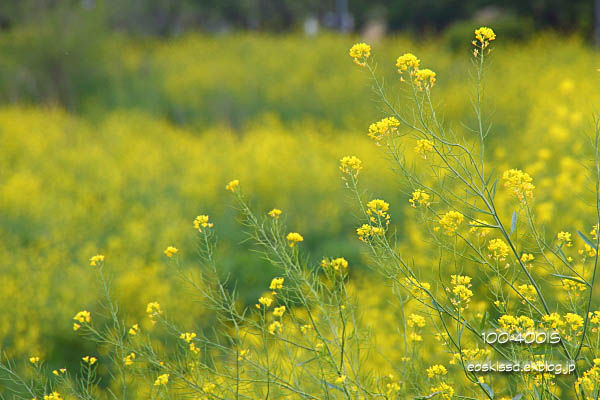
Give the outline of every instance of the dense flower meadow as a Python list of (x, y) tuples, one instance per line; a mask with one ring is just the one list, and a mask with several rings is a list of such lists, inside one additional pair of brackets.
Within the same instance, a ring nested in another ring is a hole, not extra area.
[[(520, 45), (503, 44), (490, 27), (476, 29), (469, 51), (453, 55), (434, 43), (415, 45), (403, 39), (348, 45), (347, 38), (327, 37), (299, 46), (299, 38), (208, 38), (192, 36), (171, 43), (129, 48), (123, 57), (133, 71), (148, 64), (185, 123), (156, 117), (142, 110), (124, 109), (101, 115), (71, 115), (62, 110), (20, 105), (0, 109), (0, 253), (2, 290), (0, 392), (4, 397), (45, 400), (114, 398), (265, 399), (596, 399), (600, 391), (600, 306), (596, 278), (599, 216), (599, 128), (595, 115), (598, 56), (575, 39), (563, 40), (548, 36)], [(470, 361), (575, 362), (572, 374), (469, 372)], [(500, 333), (525, 339), (542, 332), (559, 335), (557, 343), (501, 343)], [(230, 125), (201, 116), (221, 100), (232, 106)], [(249, 73), (259, 77), (255, 88), (245, 85)], [(216, 54), (201, 64), (198, 54)]]

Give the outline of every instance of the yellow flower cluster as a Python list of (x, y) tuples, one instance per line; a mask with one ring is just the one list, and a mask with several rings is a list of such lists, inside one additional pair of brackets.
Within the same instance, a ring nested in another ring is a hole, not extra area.
[(214, 224), (209, 222), (209, 218), (211, 218), (207, 215), (198, 215), (193, 222), (194, 228), (201, 232), (202, 232), (202, 228), (212, 228)]
[(388, 213), (389, 208), (389, 204), (383, 200), (379, 199), (375, 199), (367, 202), (367, 208), (366, 212), (370, 217), (371, 222), (377, 222), (376, 216), (385, 220), (386, 224), (389, 224), (390, 216)]
[(156, 319), (162, 312), (160, 305), (158, 302), (151, 302), (147, 304), (146, 311), (153, 324), (156, 322)]
[(155, 386), (167, 385), (169, 380), (169, 374), (167, 373), (165, 374), (159, 375), (156, 379), (154, 383), (154, 387)]
[(98, 254), (90, 258), (90, 266), (96, 266), (105, 260), (105, 256), (103, 255)]
[(594, 400), (598, 397), (594, 395), (600, 385), (600, 358), (595, 358), (593, 361), (593, 366), (588, 370), (583, 373), (583, 376), (579, 377), (575, 383), (575, 389), (581, 394), (586, 393), (585, 400)]
[(128, 331), (129, 335), (134, 336), (138, 334), (139, 330), (139, 326), (138, 324), (134, 324)]
[(407, 319), (407, 325), (410, 327), (415, 327), (415, 326), (420, 328), (425, 326), (426, 322), (425, 318), (423, 316), (415, 314), (410, 314)]
[(563, 231), (562, 231), (557, 234), (557, 238), (559, 242), (561, 245), (566, 244), (567, 247), (571, 247), (572, 245), (572, 240), (571, 233)]
[(382, 235), (385, 233), (384, 232), (383, 228), (377, 227), (372, 227), (371, 225), (367, 224), (363, 224), (362, 226), (356, 229), (357, 234), (360, 240), (366, 242), (366, 240), (374, 235)]
[[(517, 285), (516, 288), (522, 295), (525, 299), (531, 302), (535, 301), (537, 297), (537, 292), (534, 286), (529, 284), (523, 284), (521, 285)], [(523, 300), (523, 303), (525, 303), (525, 300)]]
[(83, 360), (86, 364), (93, 365), (97, 362), (97, 358), (93, 356), (85, 356), (83, 357), (82, 358), (82, 362)]
[(462, 223), (464, 219), (464, 215), (457, 211), (449, 211), (442, 216), (439, 221), (439, 224), (444, 228), (444, 232), (448, 235), (454, 234)]
[(295, 232), (290, 232), (286, 237), (287, 241), (288, 239), (289, 245), (290, 247), (294, 247), (295, 244), (303, 241), (304, 239), (299, 233)]
[(43, 399), (46, 400), (63, 400), (63, 398), (59, 392), (55, 391), (47, 395), (44, 395)]
[(366, 61), (370, 56), (371, 52), (371, 48), (368, 44), (364, 43), (357, 43), (352, 46), (349, 51), (349, 55), (353, 58), (354, 63), (362, 67), (366, 66)]
[(346, 174), (352, 174), (356, 178), (359, 172), (362, 168), (361, 164), (361, 160), (355, 156), (344, 156), (340, 161), (340, 171)]
[(368, 131), (368, 136), (373, 139), (377, 142), (379, 142), (386, 136), (396, 132), (399, 125), (399, 121), (394, 117), (388, 117), (380, 120), (380, 121), (370, 124)]
[(65, 374), (67, 370), (65, 369), (67, 368), (61, 368), (57, 370), (53, 370), (52, 373), (57, 376), (60, 376), (61, 374)]
[(409, 277), (404, 279), (404, 286), (411, 292), (413, 296), (417, 298), (421, 298), (425, 296), (427, 290), (428, 292), (431, 288), (430, 284), (426, 282), (420, 282), (413, 277)]
[(226, 185), (225, 189), (231, 192), (235, 192), (240, 183), (240, 181), (236, 179), (231, 181)]
[(432, 153), (434, 150), (434, 144), (432, 141), (425, 139), (422, 139), (418, 140), (416, 145), (414, 148), (415, 152), (420, 155), (423, 159), (426, 159), (428, 153)]
[(262, 304), (265, 308), (269, 308), (271, 305), (273, 301), (273, 299), (269, 297), (266, 297), (262, 296), (258, 299), (258, 304), (257, 302), (256, 307), (260, 309)]
[(431, 204), (429, 200), (430, 200), (430, 195), (426, 193), (426, 192), (419, 189), (416, 189), (412, 194), (412, 198), (408, 200), (411, 205), (411, 207), (416, 208), (417, 205), (423, 205), (428, 206)]
[(321, 265), (324, 269), (331, 268), (336, 271), (346, 271), (348, 267), (348, 262), (345, 258), (341, 257), (339, 257), (334, 259), (330, 260), (326, 258), (322, 260)]
[(468, 304), (473, 296), (473, 293), (471, 289), (471, 277), (467, 276), (455, 275), (451, 275), (451, 284), (455, 286), (452, 289), (453, 298), (451, 300), (452, 304), (458, 308), (462, 311), (467, 308)]
[(414, 83), (419, 90), (427, 89), (428, 90), (432, 88), (436, 80), (436, 73), (429, 69), (419, 69), (420, 61), (413, 53), (407, 53), (397, 58), (396, 65), (398, 69), (398, 73), (402, 75), (406, 70), (413, 79)]
[(270, 334), (274, 335), (277, 333), (281, 333), (282, 331), (282, 324), (278, 321), (274, 321), (268, 326), (268, 330)]
[(532, 178), (526, 173), (520, 170), (516, 169), (511, 169), (503, 172), (504, 186), (512, 192), (515, 197), (517, 197), (520, 202), (524, 203), (533, 198), (533, 190), (535, 187), (532, 183)]
[(489, 44), (489, 42), (495, 40), (496, 35), (492, 29), (487, 27), (481, 27), (477, 29), (476, 28), (475, 32), (475, 37), (476, 41), (472, 41), (475, 46), (479, 41), (479, 47), (486, 48)]
[(543, 328), (544, 327), (554, 329), (558, 329), (564, 326), (565, 323), (559, 313), (551, 313), (551, 314), (542, 316), (542, 320), (541, 324)]
[(168, 246), (164, 252), (165, 255), (170, 258), (174, 255), (177, 254), (179, 250), (176, 248), (172, 246)]
[(76, 331), (81, 327), (81, 324), (88, 323), (92, 322), (91, 321), (91, 313), (86, 310), (85, 310), (78, 312), (73, 318), (73, 320), (78, 321), (73, 324), (73, 330)]
[(566, 313), (564, 317), (565, 321), (567, 325), (571, 330), (576, 331), (584, 325), (584, 318), (577, 314), (571, 313)]
[(446, 375), (448, 371), (447, 370), (443, 365), (433, 365), (426, 370), (427, 374), (430, 379), (439, 376)]
[(509, 253), (510, 247), (501, 239), (492, 239), (488, 244), (488, 249), (490, 252), (489, 257), (494, 259), (497, 261), (504, 261)]
[(277, 307), (275, 307), (273, 311), (273, 316), (281, 318), (285, 312), (286, 311), (286, 307), (282, 305), (283, 306)]
[(275, 208), (268, 212), (268, 215), (273, 218), (277, 219), (281, 216), (282, 212), (282, 210)]
[(420, 69), (415, 72), (414, 81), (416, 85), (419, 90), (423, 90), (423, 89), (427, 90), (431, 89), (434, 85), (436, 81), (436, 73), (429, 69)]
[(508, 314), (506, 315), (502, 315), (498, 320), (500, 327), (505, 331), (509, 333), (518, 332), (525, 332), (529, 331), (533, 328), (535, 324), (533, 320), (525, 315), (517, 317)]
[(273, 278), (270, 284), (269, 289), (272, 290), (282, 289), (284, 281), (284, 278), (282, 277), (278, 278)]
[(130, 354), (124, 357), (123, 361), (125, 366), (129, 366), (133, 365), (136, 358), (136, 354), (132, 352)]
[(420, 61), (413, 53), (405, 53), (405, 54), (397, 58), (396, 65), (398, 69), (398, 73), (402, 74), (405, 70), (406, 72), (409, 68), (411, 71), (419, 69)]
[(454, 388), (447, 384), (443, 382), (436, 386), (433, 386), (430, 390), (432, 394), (436, 393), (441, 395), (441, 399), (446, 400), (451, 400), (454, 396)]

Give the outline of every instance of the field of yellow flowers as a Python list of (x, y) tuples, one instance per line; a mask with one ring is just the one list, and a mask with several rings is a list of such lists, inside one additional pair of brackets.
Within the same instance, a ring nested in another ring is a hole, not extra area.
[[(505, 379), (487, 375), (474, 383), (462, 372), (460, 356), (439, 344), (449, 339), (418, 300), (424, 288), (401, 291), (386, 266), (398, 251), (418, 274), (412, 278), (440, 288), (463, 285), (469, 305), (463, 312), (483, 324), (503, 317), (498, 305), (510, 298), (487, 290), (487, 285), (501, 287), (500, 277), (481, 273), (457, 246), (424, 227), (438, 217), (422, 213), (429, 198), (415, 196), (415, 175), (428, 187), (443, 180), (442, 189), (461, 197), (448, 169), (435, 172), (426, 156), (434, 148), (413, 138), (382, 147), (383, 130), (368, 126), (390, 114), (368, 74), (347, 56), (353, 38), (328, 35), (314, 39), (236, 34), (219, 38), (191, 35), (165, 42), (117, 42), (116, 53), (134, 81), (118, 89), (139, 91), (150, 76), (159, 107), (146, 97), (140, 107), (124, 106), (102, 111), (91, 104), (79, 115), (54, 107), (7, 105), (0, 108), (0, 308), (0, 351), (26, 379), (36, 377), (38, 384), (21, 398), (59, 399), (58, 391), (72, 393), (64, 398), (332, 398), (516, 398), (523, 388), (544, 387), (536, 399), (575, 399), (574, 377)], [(595, 251), (576, 232), (595, 237), (595, 186), (588, 167), (594, 160), (594, 114), (597, 102), (600, 56), (578, 40), (547, 35), (520, 44), (495, 41), (484, 67), (483, 105), (490, 128), (484, 153), (490, 177), (517, 168), (532, 177), (535, 191), (530, 207), (541, 237), (559, 246), (564, 257), (587, 280)], [(403, 105), (411, 94), (403, 88), (395, 59), (410, 51), (436, 73), (432, 104), (441, 110), (438, 117), (453, 137), (465, 137), (476, 124), (477, 79), (468, 42), (463, 52), (451, 53), (439, 42), (414, 43), (404, 38), (389, 38), (371, 46), (368, 65), (395, 104)], [(553, 298), (552, 308), (566, 303), (578, 310), (588, 292), (579, 280), (560, 279), (542, 267), (545, 254), (530, 249), (537, 237), (528, 232), (527, 213), (509, 189), (498, 183), (495, 205), (501, 223), (527, 235), (520, 252)], [(579, 375), (596, 385), (580, 398), (600, 389), (600, 371), (593, 369), (600, 318), (596, 317)], [(366, 210), (397, 243), (391, 250), (372, 243), (378, 231), (356, 231), (364, 222), (363, 209), (357, 200), (386, 199), (381, 203), (369, 203)], [(0, 394), (7, 396), (22, 383), (3, 367), (10, 379), (0, 382)], [(463, 217), (445, 214), (439, 219), (443, 231), (458, 229)], [(507, 255), (499, 241), (490, 249), (497, 261)], [(578, 320), (567, 318), (568, 334), (577, 338)], [(140, 363), (131, 374), (109, 367), (114, 360), (125, 368)], [(301, 339), (269, 343), (265, 335), (285, 336)], [(283, 281), (271, 281), (282, 274), (281, 268), (296, 271)], [(590, 311), (600, 310), (600, 296), (594, 295)], [(299, 323), (285, 331), (287, 315)], [(473, 347), (464, 352), (487, 354), (485, 348)], [(535, 302), (535, 294), (511, 302)], [(199, 271), (212, 264), (214, 275)], [(213, 328), (223, 322), (225, 335)], [(418, 175), (417, 170), (429, 170), (429, 177)], [(253, 315), (239, 311), (248, 304)]]

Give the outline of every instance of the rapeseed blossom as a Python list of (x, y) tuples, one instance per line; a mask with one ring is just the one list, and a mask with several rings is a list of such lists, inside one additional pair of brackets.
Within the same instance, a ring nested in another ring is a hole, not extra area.
[(371, 48), (368, 44), (364, 43), (357, 43), (352, 46), (349, 51), (349, 55), (353, 58), (353, 62), (362, 67), (366, 66), (366, 61), (370, 56), (371, 52)]

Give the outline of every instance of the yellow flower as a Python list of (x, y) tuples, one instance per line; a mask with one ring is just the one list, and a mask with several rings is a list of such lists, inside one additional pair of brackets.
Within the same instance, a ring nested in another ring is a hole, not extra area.
[(136, 357), (136, 354), (132, 352), (130, 354), (125, 357), (124, 358), (124, 362), (125, 366), (129, 366), (133, 364)]
[(562, 231), (557, 234), (557, 238), (560, 244), (566, 244), (568, 248), (572, 246), (572, 242), (571, 233), (563, 231)]
[(321, 265), (324, 268), (332, 268), (336, 271), (342, 270), (346, 270), (348, 267), (348, 262), (343, 257), (339, 257), (330, 261), (326, 258), (322, 260)]
[(454, 389), (449, 385), (443, 382), (442, 381), (439, 385), (435, 386), (433, 386), (430, 390), (432, 394), (435, 393), (441, 394), (441, 399), (445, 400), (449, 400), (453, 398), (454, 396)]
[(138, 324), (134, 324), (128, 331), (129, 335), (134, 336), (138, 334), (139, 330), (139, 326)]
[(217, 386), (213, 383), (205, 383), (202, 388), (203, 392), (207, 393), (209, 394), (213, 392), (216, 387)]
[(260, 297), (258, 301), (260, 303), (255, 305), (257, 306), (255, 307), (260, 308), (260, 304), (261, 305), (265, 306), (265, 308), (269, 308), (273, 301), (273, 299), (268, 297)]
[(162, 314), (162, 311), (159, 303), (157, 302), (151, 302), (147, 304), (146, 312), (153, 323), (157, 322), (156, 321), (155, 318), (161, 314)]
[(282, 213), (282, 210), (275, 208), (268, 212), (268, 215), (273, 218), (278, 219)]
[(561, 328), (565, 323), (562, 319), (562, 317), (557, 313), (552, 313), (548, 315), (544, 315), (542, 318), (542, 326), (543, 326), (554, 329)]
[(488, 257), (493, 258), (498, 261), (504, 261), (507, 256), (510, 250), (510, 248), (503, 240), (499, 239), (491, 239), (488, 245), (488, 249), (491, 253)]
[(430, 195), (423, 191), (419, 189), (416, 189), (412, 194), (412, 198), (408, 200), (411, 205), (411, 207), (416, 208), (417, 204), (419, 205), (423, 205), (428, 206), (432, 203), (429, 202), (430, 198)]
[(431, 89), (434, 85), (436, 81), (436, 73), (429, 69), (420, 69), (415, 71), (414, 78), (414, 82), (419, 90), (423, 90), (423, 89), (427, 90)]
[[(72, 319), (82, 324), (85, 323), (90, 323), (91, 321), (91, 316), (90, 312), (89, 312), (85, 310), (78, 312)], [(79, 329), (80, 325), (75, 329), (75, 325), (74, 330)], [(74, 324), (78, 326), (80, 324)]]
[(30, 363), (35, 365), (39, 363), (40, 359), (40, 358), (36, 356), (33, 356), (29, 358), (29, 361)]
[(428, 292), (431, 288), (430, 284), (426, 282), (420, 282), (416, 279), (412, 277), (404, 279), (404, 285), (415, 297), (420, 298), (425, 296), (427, 290)]
[(55, 391), (47, 395), (44, 395), (43, 399), (46, 400), (63, 400), (63, 398), (59, 392), (58, 392)]
[(367, 214), (369, 215), (372, 222), (376, 222), (374, 215), (376, 215), (385, 219), (388, 225), (390, 217), (387, 212), (389, 209), (389, 204), (383, 200), (379, 199), (375, 199), (367, 202)]
[(286, 237), (287, 241), (288, 239), (289, 245), (290, 247), (294, 247), (295, 244), (299, 242), (302, 242), (304, 239), (300, 234), (295, 232), (290, 232)]
[(276, 317), (282, 317), (286, 310), (286, 308), (285, 306), (281, 306), (279, 307), (275, 307), (273, 312), (273, 316)]
[(97, 361), (97, 358), (92, 356), (85, 356), (81, 359), (86, 363), (90, 365), (94, 365)]
[(338, 384), (342, 384), (346, 382), (347, 377), (344, 375), (339, 375), (341, 376), (337, 377), (335, 382)]
[(340, 171), (346, 174), (352, 174), (356, 179), (356, 177), (361, 169), (362, 169), (361, 162), (362, 161), (355, 156), (344, 156), (340, 161)]
[(439, 223), (444, 229), (444, 230), (447, 235), (451, 235), (456, 232), (458, 228), (462, 223), (464, 219), (464, 215), (459, 212), (455, 211), (449, 211), (440, 217)]
[(583, 327), (584, 321), (583, 317), (580, 316), (576, 314), (571, 313), (567, 313), (564, 317), (565, 320), (571, 330), (575, 331), (582, 327)]
[(173, 255), (178, 253), (179, 250), (176, 248), (172, 246), (168, 246), (164, 252), (164, 254), (168, 256), (169, 258), (173, 256)]
[(377, 227), (373, 227), (367, 224), (363, 224), (362, 226), (356, 229), (357, 235), (358, 235), (360, 240), (365, 242), (367, 241), (365, 240), (374, 235), (383, 235), (385, 231), (381, 228)]
[(282, 324), (278, 321), (274, 321), (268, 326), (268, 330), (270, 334), (281, 333), (282, 329)]
[(244, 358), (248, 358), (250, 350), (246, 350), (248, 349), (244, 350), (240, 350), (238, 356), (238, 361), (242, 361)]
[(238, 179), (236, 179), (231, 181), (225, 186), (226, 190), (233, 192), (235, 192), (236, 188), (238, 187), (240, 183)]
[(309, 324), (304, 324), (306, 325), (302, 325), (300, 329), (301, 329), (302, 334), (306, 334), (311, 330), (313, 329), (313, 326)]
[(535, 187), (532, 183), (532, 178), (526, 173), (520, 170), (516, 169), (511, 169), (503, 172), (503, 178), (505, 182), (504, 186), (512, 192), (515, 197), (517, 197), (520, 202), (525, 203), (529, 199), (533, 198), (533, 190)]
[(523, 253), (521, 257), (521, 261), (524, 263), (526, 263), (534, 260), (534, 258), (533, 254), (527, 253)]
[(448, 371), (447, 370), (443, 365), (434, 365), (429, 368), (426, 371), (429, 378), (433, 378), (437, 376), (439, 376), (446, 375)]
[(410, 314), (407, 319), (407, 324), (410, 328), (415, 326), (420, 327), (424, 327), (426, 322), (425, 318), (422, 316), (415, 314)]
[(410, 53), (405, 53), (405, 54), (397, 58), (396, 65), (398, 69), (398, 73), (402, 74), (402, 73), (410, 68), (412, 70), (417, 70), (419, 67), (420, 61), (414, 54)]
[(537, 297), (537, 293), (534, 286), (529, 284), (523, 284), (516, 287), (518, 291), (522, 294), (525, 299), (531, 302), (535, 301)]
[(105, 256), (103, 255), (98, 254), (90, 258), (90, 266), (96, 266), (105, 260)]
[(400, 123), (396, 118), (392, 117), (387, 117), (377, 122), (373, 123), (369, 127), (368, 132), (368, 136), (378, 142), (382, 140), (386, 135), (396, 132), (398, 127)]
[(77, 323), (73, 323), (73, 330), (76, 331), (80, 329), (81, 327), (81, 325)]
[[(496, 35), (492, 29), (487, 27), (481, 27), (477, 29), (476, 29), (474, 33), (475, 33), (475, 38), (479, 43), (480, 48), (484, 48), (488, 46), (489, 42), (495, 40), (496, 36)], [(478, 43), (474, 41), (473, 44), (474, 44)]]
[(269, 287), (269, 289), (274, 290), (280, 289), (283, 287), (284, 279), (283, 277), (279, 278), (273, 278)]
[(154, 383), (154, 386), (158, 386), (165, 385), (168, 383), (169, 379), (169, 374), (162, 374), (157, 377)]
[(191, 342), (196, 336), (196, 334), (194, 333), (181, 333), (180, 338), (184, 340), (188, 343), (192, 343)]
[(414, 148), (415, 152), (425, 159), (427, 158), (427, 154), (430, 153), (434, 152), (434, 144), (432, 141), (425, 139), (421, 139), (419, 140), (418, 140), (416, 145)]
[(209, 216), (207, 215), (199, 215), (201, 216), (197, 216), (193, 223), (195, 228), (201, 232), (202, 232), (202, 228), (206, 228), (204, 227), (212, 228), (214, 224), (209, 222)]
[(353, 58), (353, 62), (360, 66), (364, 67), (368, 58), (370, 57), (371, 52), (371, 48), (368, 44), (364, 43), (357, 43), (352, 46), (349, 51), (349, 55)]
[(67, 370), (65, 369), (67, 368), (61, 368), (58, 370), (53, 370), (52, 373), (57, 376), (60, 376), (61, 374), (65, 374)]

